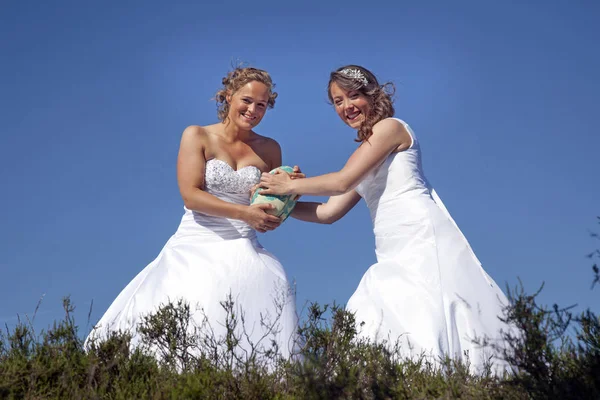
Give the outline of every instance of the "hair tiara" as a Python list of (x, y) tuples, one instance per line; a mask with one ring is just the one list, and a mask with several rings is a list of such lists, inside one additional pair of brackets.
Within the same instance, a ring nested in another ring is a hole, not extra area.
[(354, 68), (345, 68), (338, 72), (348, 77), (359, 81), (365, 86), (368, 85), (368, 81), (363, 72), (358, 69)]

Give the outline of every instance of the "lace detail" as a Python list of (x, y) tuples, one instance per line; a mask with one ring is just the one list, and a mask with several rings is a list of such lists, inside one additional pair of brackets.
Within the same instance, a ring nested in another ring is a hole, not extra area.
[(206, 162), (205, 173), (205, 189), (209, 192), (214, 192), (238, 194), (247, 193), (255, 185), (260, 182), (261, 170), (254, 166), (247, 166), (235, 171), (227, 162), (217, 159), (212, 159)]

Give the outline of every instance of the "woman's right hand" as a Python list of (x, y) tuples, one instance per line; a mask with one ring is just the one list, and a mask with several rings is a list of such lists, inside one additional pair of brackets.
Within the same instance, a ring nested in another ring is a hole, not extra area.
[(274, 208), (271, 204), (265, 203), (260, 204), (256, 204), (248, 206), (245, 211), (243, 218), (244, 223), (245, 222), (258, 232), (264, 233), (268, 231), (273, 230), (281, 224), (281, 220), (280, 218), (266, 213), (266, 210)]

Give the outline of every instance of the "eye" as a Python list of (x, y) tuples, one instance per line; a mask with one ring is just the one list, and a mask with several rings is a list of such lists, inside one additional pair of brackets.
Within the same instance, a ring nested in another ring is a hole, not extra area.
[(266, 106), (266, 104), (264, 103), (260, 103), (259, 102), (258, 107), (263, 108), (267, 107)]
[(359, 93), (357, 92), (353, 92), (355, 93), (352, 93), (349, 97), (354, 100), (355, 98), (356, 100), (359, 96)]
[(243, 98), (242, 101), (247, 104), (250, 104), (251, 102), (251, 100), (246, 98)]

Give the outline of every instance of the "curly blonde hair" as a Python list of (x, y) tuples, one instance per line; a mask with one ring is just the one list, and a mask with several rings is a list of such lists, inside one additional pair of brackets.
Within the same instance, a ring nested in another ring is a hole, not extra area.
[(331, 91), (331, 86), (334, 82), (341, 88), (348, 91), (353, 90), (358, 91), (367, 97), (370, 107), (369, 115), (366, 115), (364, 120), (357, 132), (356, 142), (360, 142), (367, 141), (372, 134), (372, 128), (378, 122), (386, 118), (392, 117), (395, 112), (392, 95), (396, 92), (394, 84), (390, 82), (380, 85), (374, 74), (364, 67), (356, 65), (346, 65), (331, 72), (327, 90), (330, 102), (333, 102)]
[(273, 108), (278, 94), (272, 90), (276, 87), (267, 71), (251, 67), (236, 67), (225, 76), (222, 80), (222, 88), (216, 92), (215, 98), (217, 105), (217, 116), (223, 123), (228, 117), (230, 106), (226, 99), (228, 95), (232, 95), (249, 82), (255, 81), (263, 83), (269, 90), (269, 98), (267, 104), (268, 108)]

